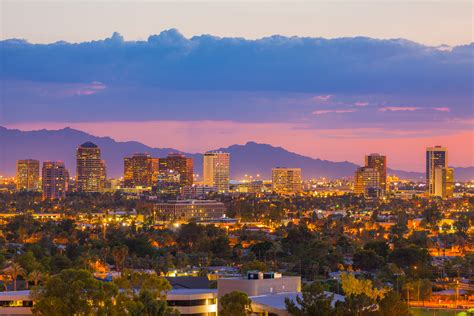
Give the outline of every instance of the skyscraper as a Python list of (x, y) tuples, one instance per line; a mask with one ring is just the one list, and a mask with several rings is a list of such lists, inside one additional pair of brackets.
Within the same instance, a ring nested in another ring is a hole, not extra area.
[(296, 194), (302, 192), (302, 177), (300, 168), (284, 168), (278, 167), (272, 169), (272, 190), (279, 194)]
[(191, 186), (193, 183), (193, 162), (192, 158), (186, 157), (185, 155), (177, 153), (171, 153), (165, 158), (159, 158), (159, 173), (162, 175), (173, 173), (177, 173), (180, 179), (179, 182), (182, 187), (187, 186)]
[(355, 173), (355, 177), (354, 192), (357, 194), (362, 194), (366, 197), (374, 198), (380, 196), (381, 192), (380, 179), (380, 175), (377, 169), (373, 168), (365, 167), (359, 167)]
[(69, 177), (69, 173), (65, 166), (63, 162), (59, 161), (47, 161), (43, 163), (42, 174), (42, 178), (43, 200), (56, 200), (64, 198), (66, 194), (68, 187)]
[(141, 154), (135, 154), (131, 157), (124, 157), (124, 186), (131, 188), (139, 186), (142, 187), (153, 187), (153, 158), (148, 154), (139, 153)]
[(203, 165), (203, 176), (204, 184), (209, 186), (213, 186), (217, 188), (219, 192), (226, 192), (229, 190), (230, 172), (230, 154), (222, 152), (208, 152), (204, 154)]
[(104, 189), (106, 181), (106, 173), (105, 162), (101, 158), (101, 152), (99, 147), (95, 144), (91, 142), (86, 142), (79, 146), (76, 153), (76, 187), (79, 192), (100, 192)]
[(40, 184), (39, 177), (39, 171), (40, 169), (38, 160), (30, 159), (24, 160), (17, 160), (16, 167), (16, 181), (17, 181), (16, 185), (18, 190), (35, 190), (39, 189)]
[(154, 186), (157, 182), (159, 177), (159, 172), (160, 158), (151, 158), (152, 160), (152, 183)]
[(381, 155), (377, 153), (375, 153), (365, 156), (365, 167), (371, 168), (375, 169), (378, 173), (378, 184), (381, 190), (380, 194), (385, 194), (385, 193), (387, 189), (387, 169), (386, 156)]
[(441, 197), (442, 198), (448, 198), (453, 196), (454, 185), (453, 176), (453, 168), (436, 167), (434, 171), (434, 192), (432, 195)]
[(453, 196), (453, 183), (454, 173), (453, 169), (448, 167), (448, 156), (446, 148), (439, 146), (429, 147), (426, 150), (426, 183), (428, 196), (438, 196), (443, 198), (447, 198)]

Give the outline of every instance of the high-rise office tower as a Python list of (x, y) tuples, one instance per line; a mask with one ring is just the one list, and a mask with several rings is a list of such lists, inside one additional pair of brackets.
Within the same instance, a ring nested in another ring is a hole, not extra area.
[(442, 198), (448, 198), (453, 196), (454, 185), (453, 176), (453, 168), (436, 167), (434, 170), (434, 181), (433, 179), (434, 191), (433, 196), (438, 196)]
[(208, 152), (204, 154), (203, 165), (203, 176), (204, 184), (209, 186), (213, 186), (217, 188), (219, 192), (226, 192), (229, 190), (230, 172), (230, 154), (222, 152)]
[(279, 194), (296, 194), (302, 192), (302, 177), (300, 168), (284, 168), (278, 167), (272, 169), (272, 190)]
[(38, 160), (30, 159), (24, 160), (17, 160), (16, 167), (16, 181), (17, 181), (16, 185), (18, 190), (35, 190), (39, 189), (40, 184), (39, 177), (40, 169)]
[(373, 168), (365, 167), (359, 167), (355, 173), (355, 177), (354, 192), (357, 194), (362, 194), (366, 197), (375, 198), (373, 197), (378, 197), (382, 194), (382, 190), (380, 184), (380, 175), (377, 169)]
[(173, 173), (179, 175), (179, 182), (181, 187), (187, 186), (191, 186), (193, 183), (193, 162), (192, 158), (187, 157), (184, 155), (177, 153), (171, 153), (165, 158), (159, 158), (159, 175), (168, 175)]
[(444, 198), (452, 197), (453, 193), (453, 183), (454, 173), (453, 169), (448, 167), (448, 154), (446, 148), (439, 146), (429, 147), (426, 150), (426, 183), (428, 196), (438, 196)]
[(387, 190), (387, 169), (386, 156), (385, 156), (375, 153), (365, 156), (365, 167), (372, 168), (376, 170), (377, 170), (379, 178), (378, 180), (379, 186), (381, 190), (381, 194), (385, 194)]
[(105, 163), (101, 158), (101, 150), (97, 145), (91, 142), (86, 142), (78, 147), (76, 153), (76, 187), (79, 192), (100, 192), (104, 190), (106, 179), (106, 170)]
[(151, 158), (152, 160), (152, 185), (155, 185), (157, 182), (159, 178), (159, 172), (160, 158)]
[(47, 161), (43, 163), (42, 172), (42, 184), (43, 196), (42, 194), (44, 200), (56, 200), (64, 198), (68, 189), (69, 177), (69, 173), (65, 166), (63, 162), (59, 161)]
[(153, 186), (153, 159), (150, 155), (146, 154), (135, 154), (131, 157), (124, 157), (124, 186), (131, 188), (139, 186), (142, 187), (149, 187)]

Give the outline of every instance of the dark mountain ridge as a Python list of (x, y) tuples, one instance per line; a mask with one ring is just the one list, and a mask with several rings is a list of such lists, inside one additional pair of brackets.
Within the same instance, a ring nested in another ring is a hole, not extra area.
[[(50, 130), (22, 131), (14, 129), (9, 129), (0, 126), (0, 174), (10, 176), (14, 175), (16, 160), (29, 158), (37, 159), (42, 162), (48, 160), (63, 160), (73, 176), (75, 172), (75, 149), (81, 144), (90, 140), (102, 149), (102, 157), (106, 161), (108, 177), (121, 177), (123, 173), (123, 158), (132, 154), (145, 152), (155, 157), (165, 157), (168, 153), (175, 152), (184, 153), (194, 159), (195, 173), (202, 174), (202, 154), (186, 153), (173, 148), (154, 148), (135, 141), (118, 142), (109, 137), (97, 137), (84, 132), (67, 127), (59, 130)], [(352, 177), (357, 165), (348, 161), (336, 162), (312, 158), (288, 151), (281, 147), (276, 147), (266, 144), (261, 144), (251, 141), (243, 145), (233, 145), (219, 150), (231, 153), (231, 179), (241, 179), (246, 174), (254, 175), (259, 174), (265, 179), (270, 179), (272, 167), (297, 167), (302, 168), (304, 178), (321, 177), (333, 178)], [(424, 180), (424, 173), (388, 169), (389, 174), (395, 174), (404, 179)], [(456, 168), (455, 177), (457, 181), (466, 181), (474, 178), (474, 166), (465, 168)]]

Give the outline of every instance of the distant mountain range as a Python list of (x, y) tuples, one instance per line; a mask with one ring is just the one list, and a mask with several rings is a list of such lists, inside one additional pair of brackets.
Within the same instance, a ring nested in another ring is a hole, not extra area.
[[(9, 176), (14, 175), (16, 160), (30, 158), (42, 161), (49, 160), (62, 160), (70, 170), (71, 174), (75, 174), (75, 151), (77, 146), (87, 141), (95, 142), (101, 148), (103, 158), (106, 162), (108, 177), (119, 177), (123, 175), (123, 157), (138, 153), (146, 152), (155, 157), (165, 157), (168, 153), (175, 152), (183, 153), (193, 158), (196, 173), (202, 174), (202, 155), (186, 153), (172, 148), (152, 148), (136, 141), (118, 142), (109, 137), (97, 137), (78, 130), (67, 128), (55, 130), (22, 131), (0, 127), (0, 174)], [(233, 145), (229, 147), (218, 149), (231, 154), (231, 179), (240, 179), (246, 174), (260, 174), (261, 178), (270, 179), (272, 167), (301, 167), (305, 178), (318, 177), (337, 178), (352, 177), (357, 165), (350, 162), (335, 162), (312, 158), (290, 152), (280, 147), (274, 147), (270, 145), (249, 142), (244, 145)], [(474, 179), (474, 166), (465, 168), (455, 168), (455, 178), (458, 182)], [(395, 174), (404, 179), (424, 180), (424, 173), (388, 169), (388, 174)]]

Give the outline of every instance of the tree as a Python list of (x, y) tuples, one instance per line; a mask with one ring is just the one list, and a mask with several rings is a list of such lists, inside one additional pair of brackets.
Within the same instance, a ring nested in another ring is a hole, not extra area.
[(17, 280), (19, 276), (24, 276), (26, 275), (26, 271), (24, 269), (20, 264), (16, 262), (12, 262), (8, 267), (4, 269), (4, 273), (9, 275), (13, 281), (13, 290), (16, 291), (17, 289)]
[(2, 275), (1, 278), (3, 285), (5, 291), (8, 291), (8, 286), (11, 282), (12, 280), (10, 276), (8, 275)]
[(424, 210), (422, 215), (423, 217), (423, 222), (427, 227), (434, 228), (438, 222), (442, 219), (442, 212), (438, 209), (437, 205), (432, 205)]
[(36, 303), (33, 308), (33, 314), (38, 315), (58, 316), (65, 315), (98, 315), (113, 314), (115, 308), (112, 300), (118, 293), (118, 288), (115, 284), (98, 281), (91, 273), (85, 270), (68, 269), (62, 271), (58, 274), (53, 276), (41, 287), (35, 288), (32, 295)]
[(377, 316), (377, 312), (378, 306), (374, 300), (370, 298), (366, 295), (362, 293), (361, 294), (346, 296), (344, 302), (337, 302), (336, 305), (338, 311), (341, 311), (341, 314), (345, 316)]
[(376, 254), (384, 258), (386, 258), (387, 257), (390, 250), (388, 245), (387, 242), (383, 241), (373, 241), (365, 244), (364, 247), (365, 250), (372, 250), (376, 252)]
[(405, 268), (417, 266), (420, 267), (425, 266), (429, 264), (431, 260), (431, 258), (427, 250), (419, 247), (415, 245), (409, 245), (411, 246), (400, 248), (396, 248), (389, 256), (389, 260), (387, 261), (397, 264), (397, 266)]
[(373, 286), (372, 281), (363, 279), (357, 279), (353, 274), (349, 273), (344, 273), (346, 274), (341, 274), (341, 278), (342, 286), (344, 293), (348, 296), (354, 296), (363, 294), (373, 300), (382, 299), (387, 291), (384, 287), (383, 289), (378, 289)]
[(142, 315), (147, 316), (158, 316), (175, 315), (174, 311), (168, 307), (166, 300), (166, 295), (167, 291), (171, 290), (171, 285), (166, 279), (155, 274), (142, 273), (125, 270), (120, 278), (113, 282), (121, 289), (121, 293), (117, 296), (117, 307), (119, 314), (134, 315), (138, 316)]
[(384, 262), (384, 258), (378, 255), (374, 250), (370, 249), (371, 250), (361, 250), (355, 253), (353, 257), (354, 265), (355, 268), (367, 271), (373, 271), (383, 266)]
[(296, 296), (296, 302), (285, 297), (285, 302), (286, 308), (289, 314), (296, 316), (326, 316), (335, 315), (336, 311), (331, 304), (333, 296), (325, 293), (323, 288), (321, 284), (314, 281), (312, 284), (305, 287), (302, 292), (302, 296)]
[(252, 260), (254, 261), (244, 262), (241, 268), (242, 273), (246, 273), (249, 271), (257, 271), (264, 272), (268, 271), (268, 266), (263, 262), (256, 260)]
[(28, 273), (34, 270), (40, 270), (44, 269), (44, 268), (34, 255), (33, 251), (29, 250), (19, 256), (15, 259)]
[(411, 315), (408, 305), (403, 301), (401, 300), (400, 296), (397, 291), (392, 290), (386, 294), (384, 298), (380, 301), (379, 306), (379, 311), (382, 316), (407, 316)]
[(44, 277), (42, 272), (38, 270), (34, 270), (28, 274), (28, 278), (27, 278), (29, 282), (33, 282), (34, 286), (37, 286), (39, 283), (43, 278)]
[(422, 301), (429, 300), (432, 294), (432, 283), (430, 280), (426, 279), (416, 279), (416, 280), (409, 282), (408, 281), (405, 285), (405, 289), (411, 300)]
[(122, 272), (122, 276), (114, 281), (117, 286), (121, 289), (134, 293), (140, 290), (146, 290), (150, 291), (155, 294), (156, 297), (162, 299), (166, 298), (166, 293), (172, 288), (169, 282), (164, 277), (160, 277), (154, 273), (153, 274), (147, 273), (143, 273), (127, 270)]
[(223, 316), (243, 316), (250, 315), (252, 311), (251, 305), (251, 301), (246, 293), (236, 291), (223, 295), (220, 301), (220, 308), (219, 314)]
[(123, 264), (128, 254), (128, 247), (124, 245), (120, 246), (117, 246), (112, 249), (112, 256), (113, 256), (117, 271), (121, 271), (123, 267)]
[(152, 291), (148, 290), (141, 290), (138, 297), (139, 301), (143, 304), (143, 312), (139, 315), (150, 316), (159, 316), (172, 315), (176, 313), (172, 309), (168, 307), (166, 300), (157, 300), (155, 295)]
[(337, 304), (337, 306), (343, 310), (345, 315), (369, 315), (378, 309), (377, 301), (383, 299), (388, 290), (384, 288), (380, 289), (375, 288), (370, 280), (358, 279), (352, 274), (341, 274), (342, 287), (346, 296), (344, 302)]
[(178, 231), (178, 235), (176, 241), (181, 248), (187, 250), (196, 250), (199, 244), (203, 241), (205, 234), (205, 228), (193, 222), (181, 226), (180, 230)]

